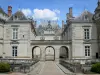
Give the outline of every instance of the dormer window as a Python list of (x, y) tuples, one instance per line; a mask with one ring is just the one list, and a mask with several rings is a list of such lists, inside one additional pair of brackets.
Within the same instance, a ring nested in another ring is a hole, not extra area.
[(15, 16), (15, 19), (17, 19), (17, 16)]
[(88, 20), (88, 16), (86, 14), (84, 17), (85, 20)]

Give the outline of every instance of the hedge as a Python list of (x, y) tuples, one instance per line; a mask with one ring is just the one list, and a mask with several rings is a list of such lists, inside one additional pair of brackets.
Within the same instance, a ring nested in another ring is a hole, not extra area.
[(92, 65), (91, 71), (96, 73), (100, 73), (100, 63), (97, 63)]
[(9, 72), (10, 70), (10, 65), (8, 63), (0, 62), (0, 73)]

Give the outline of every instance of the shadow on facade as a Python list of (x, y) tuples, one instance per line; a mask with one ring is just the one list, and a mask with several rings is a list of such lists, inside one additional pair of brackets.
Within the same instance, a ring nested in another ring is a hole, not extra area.
[(68, 59), (69, 57), (69, 51), (67, 47), (66, 46), (62, 46), (60, 49), (60, 52), (59, 56), (60, 54), (59, 58), (62, 59)]
[(38, 46), (36, 46), (32, 48), (32, 59), (40, 59), (41, 55), (41, 48)]

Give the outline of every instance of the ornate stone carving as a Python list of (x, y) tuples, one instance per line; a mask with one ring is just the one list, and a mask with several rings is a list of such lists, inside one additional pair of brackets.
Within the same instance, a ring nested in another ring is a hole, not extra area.
[(45, 37), (42, 36), (41, 38), (40, 36), (40, 40), (45, 40)]

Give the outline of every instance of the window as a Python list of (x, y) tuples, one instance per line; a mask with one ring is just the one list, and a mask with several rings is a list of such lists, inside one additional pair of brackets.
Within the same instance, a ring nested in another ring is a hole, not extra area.
[(90, 56), (90, 46), (85, 46), (85, 56)]
[(17, 46), (12, 46), (12, 56), (17, 56)]
[(17, 19), (17, 16), (15, 16), (15, 19)]
[(84, 39), (90, 39), (90, 30), (88, 29), (84, 29)]
[(14, 40), (18, 39), (18, 28), (13, 28), (13, 38)]
[(88, 20), (88, 16), (86, 14), (84, 17), (85, 20)]
[(24, 34), (23, 37), (24, 39)]

